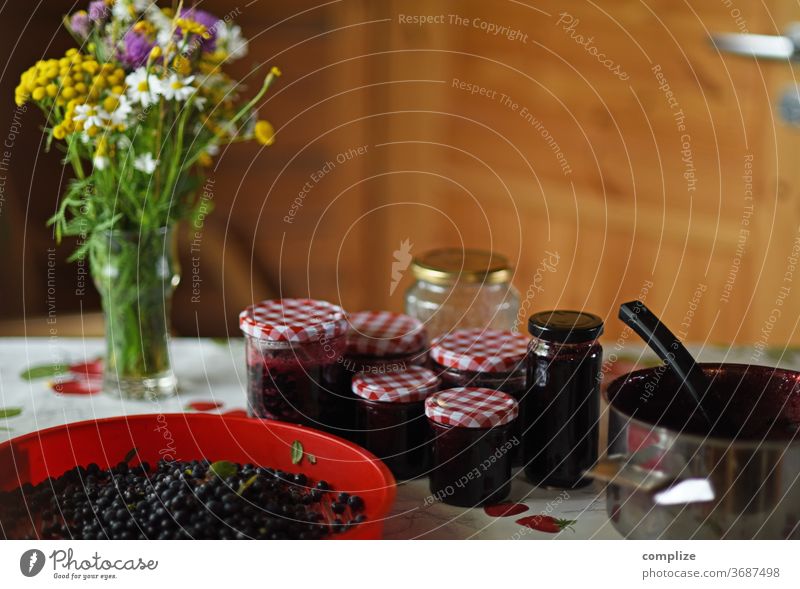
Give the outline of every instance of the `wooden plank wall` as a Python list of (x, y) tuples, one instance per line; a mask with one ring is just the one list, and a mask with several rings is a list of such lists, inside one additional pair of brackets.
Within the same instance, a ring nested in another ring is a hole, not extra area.
[[(782, 2), (622, 0), (613, 3), (540, 1), (344, 0), (320, 6), (308, 1), (286, 4), (262, 1), (241, 7), (244, 32), (253, 38), (250, 57), (237, 68), (241, 75), (257, 62), (279, 64), (286, 73), (263, 109), (278, 129), (278, 143), (267, 151), (240, 145), (226, 153), (214, 174), (217, 209), (206, 225), (202, 303), (191, 304), (189, 284), (182, 284), (174, 323), (181, 333), (236, 333), (235, 315), (248, 300), (275, 295), (310, 295), (337, 301), (349, 308), (402, 308), (402, 293), (410, 277), (390, 294), (392, 253), (408, 238), (415, 252), (443, 245), (495, 248), (516, 260), (515, 284), (525, 295), (546, 252), (558, 254), (558, 264), (528, 301), (533, 310), (553, 306), (587, 308), (608, 317), (608, 341), (618, 336), (617, 305), (646, 291), (646, 302), (693, 341), (799, 343), (800, 286), (784, 279), (800, 222), (796, 153), (800, 132), (779, 122), (774, 105), (795, 74), (786, 63), (767, 64), (717, 54), (706, 41), (710, 30), (773, 33), (798, 16), (797, 9)], [(31, 200), (25, 256), (28, 292), (41, 286), (49, 234), (41, 225), (52, 207), (56, 187), (47, 181), (59, 163), (51, 154), (37, 164), (34, 185), (48, 196)], [(53, 2), (34, 19), (38, 31), (51, 30), (63, 3)], [(31, 42), (12, 56), (10, 71), (35, 58), (41, 47)], [(3, 213), (2, 238), (15, 244), (21, 234)], [(290, 224), (284, 220), (306, 182), (312, 182)], [(402, 22), (415, 15), (442, 17), (445, 22), (420, 25)], [(33, 171), (19, 168), (23, 203)], [(231, 9), (231, 2), (203, 3), (221, 15)], [(31, 293), (27, 313), (42, 312), (41, 302)], [(28, 135), (25, 151), (34, 158), (39, 145)], [(21, 300), (5, 313), (21, 314)], [(502, 26), (512, 37), (492, 34)], [(65, 297), (66, 309), (78, 303)]]

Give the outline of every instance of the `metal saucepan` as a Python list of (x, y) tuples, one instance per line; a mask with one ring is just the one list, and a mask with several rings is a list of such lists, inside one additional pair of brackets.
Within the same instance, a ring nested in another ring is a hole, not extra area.
[(686, 420), (694, 404), (680, 389), (679, 381), (666, 366), (632, 372), (613, 381), (604, 395), (609, 406), (609, 455), (586, 475), (607, 482), (607, 510), (614, 527), (626, 537), (636, 539), (664, 538), (669, 539), (800, 539), (800, 372), (739, 364), (702, 364), (703, 371), (712, 382), (708, 393), (720, 419), (714, 438), (706, 434), (708, 424)]

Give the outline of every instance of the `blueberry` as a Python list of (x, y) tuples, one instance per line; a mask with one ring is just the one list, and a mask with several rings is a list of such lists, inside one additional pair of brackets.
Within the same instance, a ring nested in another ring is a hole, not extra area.
[(364, 507), (364, 502), (362, 498), (357, 495), (353, 495), (348, 498), (347, 502), (352, 511), (361, 511)]
[(331, 504), (331, 509), (334, 513), (339, 514), (343, 513), (346, 510), (347, 506), (345, 503), (335, 502)]
[[(208, 460), (159, 462), (153, 468), (144, 462), (133, 468), (122, 462), (105, 471), (95, 464), (70, 470), (60, 477), (48, 479), (37, 485), (26, 484), (12, 491), (0, 491), (0, 520), (4, 524), (30, 509), (41, 513), (41, 523), (35, 535), (43, 539), (181, 539), (192, 538), (225, 539), (237, 537), (317, 539), (332, 531), (342, 531), (360, 519), (354, 516), (345, 525), (340, 517), (330, 527), (316, 505), (331, 487), (325, 480), (313, 485), (304, 473), (293, 474), (248, 464), (240, 466), (238, 474), (223, 481), (216, 477), (206, 481)], [(341, 515), (345, 512), (356, 498), (339, 493), (331, 508)], [(246, 501), (234, 491), (254, 474), (259, 477), (250, 485)]]

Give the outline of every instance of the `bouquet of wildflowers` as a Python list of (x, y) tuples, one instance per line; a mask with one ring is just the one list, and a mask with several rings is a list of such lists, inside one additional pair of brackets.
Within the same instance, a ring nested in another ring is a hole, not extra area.
[(198, 204), (196, 190), (203, 180), (203, 167), (209, 166), (221, 145), (253, 139), (266, 146), (273, 142), (273, 129), (269, 122), (256, 119), (255, 107), (280, 71), (272, 67), (259, 91), (242, 106), (238, 100), (237, 83), (222, 70), (226, 64), (247, 54), (247, 45), (240, 28), (228, 18), (220, 19), (205, 11), (176, 2), (171, 7), (159, 7), (153, 0), (94, 0), (88, 7), (65, 18), (65, 26), (80, 45), (58, 59), (42, 60), (23, 73), (15, 94), (18, 106), (30, 101), (42, 109), (47, 121), (48, 147), (53, 140), (63, 142), (67, 161), (74, 169), (75, 177), (52, 220), (59, 241), (62, 235), (84, 236), (74, 258), (82, 255), (94, 236), (109, 230), (137, 230), (165, 227), (192, 214)]
[(107, 351), (103, 387), (127, 397), (146, 398), (174, 393), (177, 385), (169, 363), (169, 322), (171, 294), (179, 279), (171, 238), (176, 221), (209, 212), (209, 203), (197, 193), (204, 180), (204, 172), (222, 145), (254, 139), (265, 146), (274, 142), (271, 123), (257, 118), (256, 106), (280, 72), (273, 67), (249, 101), (238, 100), (239, 85), (224, 72), (224, 65), (247, 54), (247, 43), (236, 24), (179, 1), (161, 8), (152, 0), (95, 0), (84, 10), (65, 17), (64, 24), (80, 47), (71, 49), (61, 58), (42, 60), (23, 73), (15, 94), (17, 104), (33, 103), (44, 112), (48, 147), (54, 143), (62, 147), (75, 175), (50, 222), (59, 241), (63, 235), (78, 236), (78, 248), (71, 258), (82, 260), (87, 253), (93, 278), (100, 292), (105, 315)]

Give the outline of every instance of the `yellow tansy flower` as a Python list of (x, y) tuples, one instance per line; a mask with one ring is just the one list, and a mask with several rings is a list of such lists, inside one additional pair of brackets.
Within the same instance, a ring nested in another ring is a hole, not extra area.
[(174, 70), (178, 73), (182, 75), (188, 75), (191, 71), (191, 64), (188, 59), (180, 55), (179, 55), (174, 58), (172, 65)]
[(258, 143), (268, 146), (274, 144), (274, 128), (267, 120), (260, 120), (255, 124), (254, 131), (254, 137)]
[(184, 36), (191, 34), (195, 34), (200, 36), (205, 39), (209, 39), (211, 36), (205, 25), (191, 19), (185, 18), (177, 18), (175, 21), (177, 27), (179, 27), (183, 32)]
[(89, 60), (91, 61), (86, 61), (81, 64), (82, 69), (87, 72), (93, 75), (96, 74), (100, 67), (98, 63), (93, 60)]

